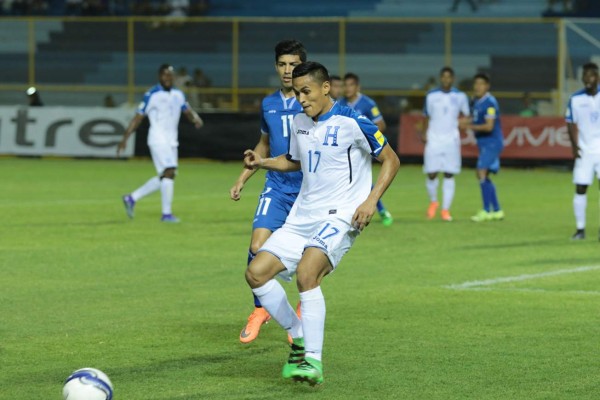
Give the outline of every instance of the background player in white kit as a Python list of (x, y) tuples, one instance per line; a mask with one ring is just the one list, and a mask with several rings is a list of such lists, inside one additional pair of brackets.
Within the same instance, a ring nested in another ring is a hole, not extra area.
[[(283, 377), (318, 384), (323, 382), (322, 354), (325, 317), (325, 302), (320, 286), (323, 277), (333, 271), (361, 231), (370, 221), (376, 210), (376, 204), (395, 176), (399, 167), (399, 159), (388, 144), (386, 138), (368, 118), (331, 101), (329, 76), (325, 67), (316, 62), (305, 62), (293, 70), (293, 84), (295, 95), (305, 111), (295, 116), (291, 132), (289, 154), (266, 159), (250, 149), (245, 152), (245, 164), (250, 167), (281, 171), (303, 171), (303, 178), (300, 193), (284, 225), (268, 239), (246, 271), (246, 280), (267, 311), (293, 337), (292, 350), (282, 372)], [(300, 294), (302, 319), (300, 320), (289, 303), (284, 288), (273, 278), (278, 274), (290, 278), (296, 272), (297, 284)], [(371, 161), (374, 156), (383, 163), (378, 178), (372, 190)]]
[(441, 218), (446, 221), (452, 221), (450, 209), (455, 193), (455, 182), (454, 175), (459, 173), (461, 169), (461, 146), (458, 126), (459, 116), (470, 116), (469, 105), (466, 94), (453, 87), (454, 79), (454, 70), (449, 67), (443, 67), (440, 72), (440, 87), (429, 91), (426, 96), (424, 108), (425, 121), (421, 132), (422, 138), (425, 143), (424, 160), (424, 171), (427, 175), (426, 186), (430, 202), (427, 211), (427, 219), (433, 219), (439, 207), (438, 196), (439, 181), (438, 176), (440, 172), (444, 174), (442, 190), (443, 194)]
[(174, 191), (174, 181), (178, 164), (178, 124), (182, 112), (199, 130), (203, 125), (203, 121), (195, 111), (190, 108), (182, 91), (173, 87), (173, 67), (167, 64), (163, 64), (159, 68), (158, 73), (159, 83), (146, 92), (134, 118), (130, 122), (117, 149), (117, 155), (125, 149), (126, 143), (131, 134), (135, 131), (143, 119), (148, 116), (150, 123), (147, 142), (158, 175), (153, 177), (138, 189), (122, 197), (128, 217), (133, 218), (135, 205), (138, 200), (160, 189), (161, 193), (162, 213), (161, 221), (173, 223), (179, 222), (179, 219), (172, 214), (172, 203)]
[(589, 185), (593, 183), (595, 174), (600, 178), (600, 95), (598, 94), (599, 74), (598, 66), (593, 63), (588, 63), (583, 66), (583, 72), (582, 81), (585, 88), (571, 95), (566, 112), (566, 120), (575, 160), (573, 175), (573, 181), (576, 191), (573, 201), (573, 205), (576, 222), (576, 231), (572, 238), (574, 240), (580, 240), (585, 238), (587, 196), (586, 192)]

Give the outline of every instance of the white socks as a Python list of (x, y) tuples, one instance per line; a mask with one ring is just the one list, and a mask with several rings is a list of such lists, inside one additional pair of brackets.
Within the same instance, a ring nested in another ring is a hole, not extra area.
[(455, 181), (454, 176), (450, 178), (443, 178), (443, 195), (442, 210), (449, 210), (452, 203), (455, 191)]
[(439, 181), (437, 176), (433, 179), (429, 179), (429, 177), (426, 178), (426, 186), (430, 201), (431, 202), (436, 202), (437, 200), (437, 193)]
[[(284, 328), (294, 338), (302, 337), (302, 323), (289, 303), (284, 289), (278, 281), (272, 279), (264, 285), (258, 288), (252, 289), (253, 293), (259, 298), (261, 304), (276, 322)], [(302, 306), (302, 312), (304, 312), (304, 306)]]
[(305, 353), (307, 358), (308, 357), (321, 361), (322, 357), (322, 353), (324, 336), (324, 330), (326, 310), (324, 297), (320, 287), (319, 287), (300, 293), (301, 310), (302, 320), (302, 327), (304, 334)]
[(573, 200), (573, 205), (574, 213), (576, 221), (576, 229), (585, 229), (586, 216), (587, 198), (586, 194), (575, 194)]
[(155, 176), (147, 181), (145, 184), (130, 194), (133, 200), (137, 202), (140, 199), (160, 189), (160, 181), (159, 177)]
[(162, 214), (164, 215), (173, 213), (171, 208), (173, 199), (174, 191), (174, 180), (169, 178), (163, 177), (160, 181), (161, 198), (162, 208)]

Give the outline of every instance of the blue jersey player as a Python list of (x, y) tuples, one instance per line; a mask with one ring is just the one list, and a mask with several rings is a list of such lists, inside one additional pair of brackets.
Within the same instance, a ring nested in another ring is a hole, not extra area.
[(472, 119), (465, 118), (461, 120), (460, 126), (474, 131), (479, 152), (477, 163), (477, 175), (480, 185), (483, 203), (483, 209), (470, 218), (475, 222), (491, 221), (504, 219), (504, 213), (501, 208), (497, 196), (495, 186), (489, 177), (490, 173), (498, 173), (500, 166), (500, 155), (503, 149), (503, 136), (499, 118), (500, 112), (497, 100), (489, 93), (490, 79), (488, 75), (481, 73), (474, 75), (474, 97), (471, 107)]
[[(344, 96), (338, 100), (340, 105), (349, 107), (353, 109), (359, 114), (366, 116), (370, 120), (378, 127), (380, 132), (384, 133), (386, 125), (377, 105), (374, 100), (360, 92), (360, 80), (357, 74), (351, 73), (344, 74)], [(387, 210), (380, 199), (377, 204), (377, 210), (381, 217), (384, 226), (390, 226), (393, 222), (392, 216)]]
[[(281, 82), (280, 89), (263, 99), (261, 113), (261, 137), (254, 151), (262, 157), (275, 157), (288, 153), (291, 126), (294, 116), (303, 109), (297, 101), (293, 91), (292, 80), (292, 71), (298, 65), (306, 61), (306, 52), (302, 44), (295, 40), (285, 40), (278, 43), (275, 48), (275, 67)], [(248, 253), (248, 265), (252, 260), (258, 251), (275, 230), (282, 226), (299, 193), (302, 180), (302, 173), (298, 171), (289, 173), (270, 171), (266, 173), (264, 190), (259, 197), (258, 205), (253, 220), (253, 228), (250, 246)], [(259, 299), (254, 295), (255, 307), (240, 335), (240, 341), (247, 344), (257, 338), (262, 325), (270, 320), (270, 316), (260, 303)], [(254, 173), (256, 169), (244, 169), (233, 186), (230, 190), (231, 199), (235, 201), (240, 200), (240, 194), (246, 182)]]

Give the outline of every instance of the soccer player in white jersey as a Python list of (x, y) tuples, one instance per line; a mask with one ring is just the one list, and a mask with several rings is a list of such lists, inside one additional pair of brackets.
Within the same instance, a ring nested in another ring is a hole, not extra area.
[[(325, 67), (315, 62), (305, 62), (293, 70), (293, 85), (297, 100), (305, 111), (296, 115), (292, 126), (289, 153), (273, 158), (264, 158), (251, 149), (245, 152), (245, 166), (280, 171), (302, 171), (303, 178), (299, 195), (283, 226), (268, 239), (246, 271), (246, 281), (267, 311), (293, 338), (290, 355), (282, 371), (283, 377), (318, 385), (323, 382), (322, 354), (325, 318), (325, 301), (320, 286), (323, 277), (334, 270), (363, 228), (368, 225), (376, 209), (376, 204), (392, 181), (399, 167), (399, 160), (384, 136), (368, 118), (331, 101), (329, 76)], [(297, 284), (300, 295), (302, 319), (298, 317), (289, 303), (284, 289), (274, 278), (278, 275), (290, 279), (294, 272), (297, 276)], [(373, 156), (383, 163), (377, 180), (372, 190), (371, 161)]]
[(600, 178), (600, 97), (598, 88), (599, 80), (599, 73), (598, 66), (593, 63), (588, 63), (583, 66), (583, 74), (582, 81), (585, 88), (571, 95), (566, 112), (566, 120), (575, 160), (573, 175), (573, 182), (575, 186), (575, 193), (573, 201), (573, 205), (577, 231), (572, 237), (573, 240), (580, 240), (585, 238), (587, 197), (586, 193), (589, 185), (593, 183), (595, 175)]
[(158, 190), (161, 192), (162, 213), (161, 222), (176, 223), (180, 220), (172, 214), (172, 205), (174, 190), (174, 181), (178, 164), (178, 123), (182, 112), (198, 129), (203, 126), (203, 122), (199, 115), (189, 106), (182, 91), (173, 87), (174, 72), (173, 67), (167, 64), (162, 64), (159, 68), (158, 73), (159, 83), (146, 92), (134, 118), (130, 122), (117, 149), (117, 155), (125, 149), (126, 143), (131, 134), (135, 131), (144, 118), (148, 115), (150, 125), (147, 142), (158, 175), (153, 177), (140, 187), (122, 198), (128, 218), (133, 218), (135, 204), (142, 198)]
[(422, 132), (422, 138), (425, 143), (424, 160), (424, 171), (427, 175), (426, 186), (430, 202), (427, 211), (427, 219), (433, 219), (439, 207), (438, 197), (439, 173), (444, 173), (442, 190), (443, 194), (441, 217), (443, 221), (452, 221), (450, 209), (455, 193), (455, 181), (454, 176), (461, 171), (461, 146), (458, 126), (459, 116), (470, 116), (468, 99), (466, 94), (453, 87), (454, 79), (454, 72), (452, 68), (446, 66), (440, 70), (440, 87), (428, 92), (425, 99), (424, 112), (425, 120)]

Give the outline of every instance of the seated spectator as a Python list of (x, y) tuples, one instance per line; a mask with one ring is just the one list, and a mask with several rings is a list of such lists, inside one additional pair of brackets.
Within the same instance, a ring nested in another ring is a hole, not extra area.
[(180, 89), (185, 90), (185, 88), (192, 86), (192, 80), (191, 76), (187, 73), (187, 69), (184, 67), (180, 67), (175, 75), (174, 80), (174, 86)]
[(557, 11), (560, 12), (567, 12), (572, 11), (573, 6), (572, 1), (573, 0), (548, 0), (548, 7), (547, 12), (555, 12), (554, 7), (556, 3), (561, 3), (562, 5), (562, 10)]
[(189, 7), (189, 0), (167, 0), (168, 15), (172, 17), (184, 17), (188, 15)]
[[(197, 68), (194, 70), (194, 74), (192, 83), (194, 88), (206, 88), (211, 87), (211, 80), (204, 74), (203, 69)], [(208, 94), (200, 93), (195, 90), (197, 103), (203, 108), (212, 107), (212, 96)]]
[(533, 117), (538, 115), (537, 108), (532, 102), (530, 94), (531, 93), (525, 92), (522, 98), (523, 106), (524, 108), (518, 114), (522, 117)]

